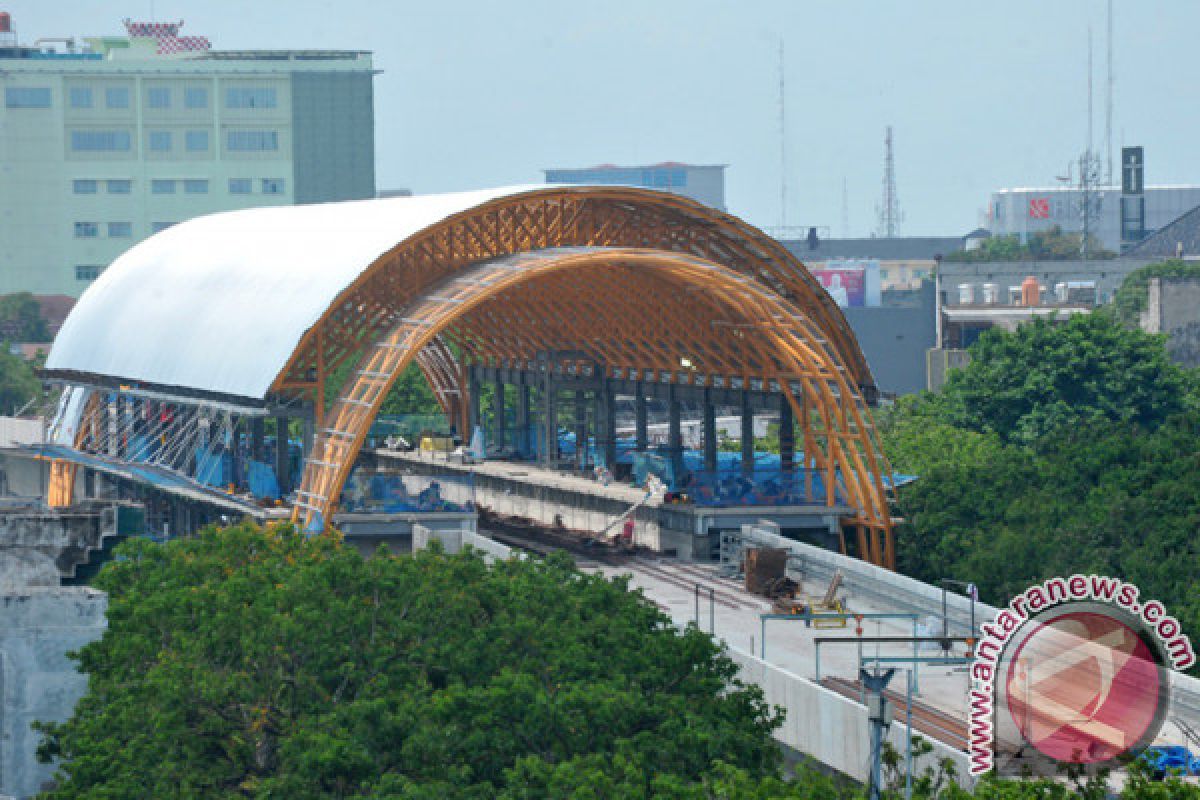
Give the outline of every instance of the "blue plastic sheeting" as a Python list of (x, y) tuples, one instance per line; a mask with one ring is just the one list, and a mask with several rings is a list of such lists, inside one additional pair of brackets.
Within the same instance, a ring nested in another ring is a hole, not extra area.
[(232, 466), (230, 456), (226, 453), (218, 453), (211, 450), (198, 450), (195, 457), (196, 463), (195, 475), (198, 482), (211, 486), (226, 486), (232, 482)]
[(1154, 769), (1156, 773), (1171, 773), (1183, 775), (1200, 776), (1200, 757), (1195, 755), (1185, 746), (1153, 746), (1148, 748), (1141, 754), (1140, 758)]
[(257, 498), (279, 499), (280, 495), (280, 490), (276, 475), (271, 466), (265, 463), (249, 460), (247, 464), (247, 483), (252, 494)]
[[(473, 497), (469, 479), (458, 480), (448, 476), (440, 476), (436, 479), (425, 476), (406, 476), (390, 474), (360, 472), (356, 469), (348, 479), (342, 493), (342, 508), (350, 512), (387, 513), (414, 512), (458, 512), (475, 510), (473, 502), (453, 502), (443, 497), (443, 488), (467, 486), (466, 496)], [(465, 493), (456, 491), (456, 496)]]

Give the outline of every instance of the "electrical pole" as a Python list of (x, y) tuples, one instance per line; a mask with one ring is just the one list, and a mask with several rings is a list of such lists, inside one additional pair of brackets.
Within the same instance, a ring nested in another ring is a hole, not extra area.
[(1113, 109), (1114, 72), (1113, 63), (1113, 7), (1112, 0), (1108, 0), (1107, 7), (1107, 63), (1106, 108), (1105, 142), (1106, 154), (1106, 170), (1105, 183), (1109, 186), (1113, 186), (1113, 154), (1112, 131)]

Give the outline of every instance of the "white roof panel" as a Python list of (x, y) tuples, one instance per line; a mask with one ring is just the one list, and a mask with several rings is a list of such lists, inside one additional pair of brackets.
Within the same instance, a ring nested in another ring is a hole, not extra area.
[(308, 329), (317, 322), (336, 297), (381, 255), (411, 236), (451, 216), (497, 198), (550, 188), (543, 184), (448, 194), (252, 209), (215, 214), (180, 223), (141, 242), (119, 257), (86, 291), (65, 322), (47, 359), (46, 369), (77, 372), (244, 397), (262, 399)]

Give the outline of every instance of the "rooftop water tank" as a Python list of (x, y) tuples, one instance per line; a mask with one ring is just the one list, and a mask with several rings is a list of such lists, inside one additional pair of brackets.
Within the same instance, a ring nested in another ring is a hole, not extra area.
[(1040, 305), (1040, 294), (1041, 288), (1036, 278), (1032, 276), (1028, 276), (1022, 281), (1021, 288), (1021, 304), (1025, 306), (1035, 306)]

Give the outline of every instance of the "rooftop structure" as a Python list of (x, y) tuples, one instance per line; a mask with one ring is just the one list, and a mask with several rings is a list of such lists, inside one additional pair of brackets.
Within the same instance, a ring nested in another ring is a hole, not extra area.
[(181, 34), (182, 24), (125, 21), (126, 36), (49, 40), (26, 46), (0, 32), (0, 166), (7, 190), (0, 194), (0, 293), (20, 291), (78, 296), (122, 252), (153, 233), (196, 216), (229, 209), (374, 197), (373, 68), (370, 53), (358, 51), (214, 51), (206, 37)]

